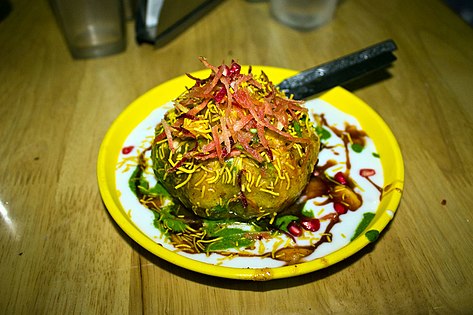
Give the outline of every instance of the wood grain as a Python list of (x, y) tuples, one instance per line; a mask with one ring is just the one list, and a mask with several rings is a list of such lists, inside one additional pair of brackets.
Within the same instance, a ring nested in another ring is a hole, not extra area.
[[(133, 22), (127, 24), (128, 47), (124, 53), (99, 59), (73, 60), (69, 54), (46, 1), (12, 0), (13, 11), (0, 25), (0, 196), (0, 314), (369, 314), (434, 314), (471, 313), (473, 309), (473, 185), (471, 177), (473, 170), (473, 30), (439, 0), (361, 0), (341, 1), (334, 21), (318, 29), (302, 33), (272, 20), (267, 3), (252, 3), (241, 0), (227, 0), (163, 48), (135, 44)], [(242, 64), (265, 65), (302, 70), (389, 38), (395, 40), (399, 47), (396, 63), (389, 71), (345, 86), (369, 104), (384, 118), (398, 139), (405, 162), (405, 188), (402, 201), (395, 218), (376, 243), (332, 267), (300, 277), (263, 282), (238, 281), (216, 278), (188, 271), (153, 256), (124, 234), (108, 214), (101, 200), (96, 181), (96, 163), (99, 146), (111, 123), (129, 103), (156, 85), (184, 73), (201, 69), (197, 56), (205, 56), (214, 63), (236, 59)]]

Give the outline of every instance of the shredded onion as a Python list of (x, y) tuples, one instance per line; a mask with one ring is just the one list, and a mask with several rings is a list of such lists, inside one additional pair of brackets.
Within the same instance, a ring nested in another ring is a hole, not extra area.
[[(167, 120), (162, 120), (163, 132), (156, 136), (155, 141), (161, 141), (166, 137), (169, 146), (174, 153), (176, 143), (174, 139), (186, 139), (195, 143), (195, 149), (185, 154), (186, 159), (193, 158), (203, 160), (217, 157), (222, 163), (225, 158), (243, 154), (259, 162), (265, 161), (260, 153), (264, 152), (272, 160), (273, 156), (267, 136), (269, 132), (273, 132), (279, 136), (286, 142), (286, 146), (292, 143), (309, 143), (309, 139), (295, 134), (289, 129), (307, 113), (301, 102), (288, 98), (271, 83), (263, 72), (260, 76), (253, 75), (250, 68), (247, 74), (241, 73), (241, 67), (234, 59), (229, 66), (223, 64), (217, 67), (210, 64), (205, 58), (201, 57), (200, 61), (212, 71), (207, 78), (201, 79), (188, 74), (186, 75), (195, 81), (194, 85), (174, 101), (176, 117), (167, 116)], [(185, 119), (190, 119), (193, 127), (184, 128)]]

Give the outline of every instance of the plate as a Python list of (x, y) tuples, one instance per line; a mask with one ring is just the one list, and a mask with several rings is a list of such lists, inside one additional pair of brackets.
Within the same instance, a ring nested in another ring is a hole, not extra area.
[[(149, 217), (131, 216), (129, 206), (124, 206), (122, 192), (117, 187), (117, 164), (123, 157), (123, 150), (131, 134), (135, 133), (139, 126), (163, 106), (168, 106), (171, 101), (181, 94), (186, 86), (192, 86), (194, 81), (186, 76), (180, 76), (154, 88), (137, 99), (122, 112), (109, 129), (101, 145), (98, 158), (97, 170), (98, 184), (102, 198), (112, 218), (128, 236), (153, 254), (176, 265), (196, 272), (225, 278), (251, 280), (267, 280), (291, 277), (313, 272), (332, 265), (356, 253), (371, 242), (376, 241), (380, 233), (393, 218), (401, 199), (404, 181), (404, 169), (402, 157), (397, 141), (388, 126), (374, 110), (354, 95), (340, 87), (333, 88), (314, 101), (326, 104), (340, 112), (355, 118), (374, 143), (383, 174), (382, 183), (379, 184), (382, 195), (371, 218), (354, 237), (338, 248), (311, 260), (299, 263), (279, 266), (261, 264), (260, 259), (248, 260), (242, 265), (229, 266), (206, 259), (194, 259), (193, 254), (184, 255), (177, 250), (159, 243), (142, 224)], [(292, 70), (262, 66), (252, 66), (253, 73), (265, 72), (272, 82), (276, 83), (297, 73)], [(191, 74), (195, 77), (206, 78), (209, 73), (206, 69)], [(145, 131), (152, 137), (155, 132), (149, 128)], [(151, 227), (153, 223), (145, 222)]]

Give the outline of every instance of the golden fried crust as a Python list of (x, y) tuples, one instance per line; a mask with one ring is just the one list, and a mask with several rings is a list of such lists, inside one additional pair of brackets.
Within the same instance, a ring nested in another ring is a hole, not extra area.
[(272, 160), (267, 156), (262, 164), (243, 154), (221, 161), (217, 159), (199, 160), (194, 159), (191, 163), (183, 163), (181, 168), (176, 170), (170, 162), (170, 157), (185, 153), (186, 148), (191, 147), (190, 143), (180, 142), (174, 153), (170, 152), (168, 143), (164, 141), (154, 145), (152, 150), (153, 168), (158, 180), (169, 192), (173, 196), (179, 199), (188, 209), (192, 209), (195, 214), (205, 218), (216, 219), (231, 218), (248, 219), (277, 214), (296, 201), (307, 184), (317, 161), (320, 143), (316, 134), (311, 130), (303, 129), (303, 136), (309, 138), (310, 142), (306, 144), (299, 144), (289, 143), (276, 134), (270, 131), (265, 134), (272, 149)]

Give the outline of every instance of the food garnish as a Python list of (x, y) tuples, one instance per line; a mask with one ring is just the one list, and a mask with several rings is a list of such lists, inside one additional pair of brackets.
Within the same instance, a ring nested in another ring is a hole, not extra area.
[[(210, 75), (203, 79), (188, 75), (195, 83), (173, 102), (173, 107), (156, 126), (154, 137), (138, 155), (136, 167), (129, 179), (129, 187), (143, 205), (154, 213), (154, 225), (174, 248), (185, 253), (217, 253), (226, 257), (268, 257), (290, 264), (302, 262), (322, 244), (332, 242), (332, 230), (347, 213), (357, 211), (363, 204), (363, 197), (351, 175), (350, 154), (359, 154), (364, 150), (367, 134), (353, 125), (346, 123), (344, 129), (329, 124), (323, 115), (310, 114), (302, 102), (291, 99), (278, 90), (264, 73), (253, 75), (251, 67), (244, 74), (240, 65), (234, 61), (229, 65), (212, 66), (202, 57), (201, 62), (210, 70)], [(327, 144), (334, 137), (341, 139), (346, 162), (343, 166), (331, 158), (317, 165), (319, 152), (335, 150)], [(376, 174), (375, 169), (363, 168), (356, 172), (379, 190), (371, 178)], [(318, 213), (305, 209), (309, 201), (315, 205), (331, 209)], [(373, 219), (374, 213), (365, 214), (355, 235)], [(122, 155), (138, 150), (138, 146), (124, 146)], [(331, 173), (327, 170), (339, 167), (337, 172)], [(369, 152), (372, 157), (379, 158), (376, 152)]]
[(152, 148), (153, 169), (159, 182), (187, 208), (200, 217), (211, 219), (233, 219), (246, 220), (254, 218), (273, 217), (296, 201), (307, 183), (316, 163), (320, 142), (302, 102), (288, 98), (274, 86), (264, 73), (258, 75), (242, 73), (240, 65), (234, 61), (228, 66), (223, 64), (216, 68), (201, 57), (203, 64), (211, 70), (210, 76), (204, 79), (192, 78), (196, 83), (174, 101), (174, 108), (167, 113), (156, 129), (156, 135)]

